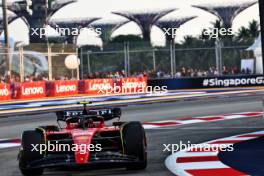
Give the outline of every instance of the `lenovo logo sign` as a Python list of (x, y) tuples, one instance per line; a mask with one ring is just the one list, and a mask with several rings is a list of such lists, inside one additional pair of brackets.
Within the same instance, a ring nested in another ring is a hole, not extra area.
[(71, 92), (75, 92), (77, 89), (76, 85), (56, 85), (56, 93), (60, 93)]
[(105, 90), (112, 89), (112, 85), (109, 83), (91, 83), (93, 84), (89, 84), (89, 90)]
[(44, 90), (43, 87), (32, 87), (24, 88), (22, 85), (22, 95), (26, 95), (24, 96), (31, 95), (40, 95), (44, 94)]
[(0, 90), (0, 96), (9, 96), (9, 90), (5, 87), (1, 89)]

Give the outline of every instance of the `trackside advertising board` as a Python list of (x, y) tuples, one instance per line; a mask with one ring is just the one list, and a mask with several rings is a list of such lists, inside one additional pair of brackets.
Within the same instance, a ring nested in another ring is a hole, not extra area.
[(94, 95), (98, 95), (121, 94), (139, 93), (143, 93), (146, 92), (147, 84), (147, 78), (143, 77), (135, 77), (133, 78), (111, 79), (98, 79), (84, 80), (79, 82), (79, 84), (80, 92), (84, 94)]
[(123, 93), (142, 93), (146, 92), (147, 84), (147, 78), (145, 77), (140, 77), (138, 78), (124, 78), (121, 80), (122, 84), (121, 85)]
[(167, 86), (168, 90), (183, 89), (211, 88), (215, 88), (236, 87), (241, 87), (260, 86), (264, 86), (264, 76), (262, 75), (240, 75), (236, 76), (231, 76), (211, 77), (190, 78), (185, 78), (165, 79), (152, 79), (147, 82), (151, 86)]
[(46, 96), (46, 85), (45, 81), (38, 81), (40, 82), (36, 82), (18, 83), (14, 84), (14, 93), (13, 97), (16, 99), (26, 99), (31, 98), (29, 99), (36, 98), (42, 98)]
[(10, 86), (9, 84), (0, 84), (0, 100), (10, 100), (11, 99), (11, 95)]
[(79, 82), (80, 86), (81, 93), (85, 94), (89, 94), (94, 95), (103, 94), (108, 92), (112, 92), (112, 91), (114, 88), (114, 83), (113, 79), (91, 79), (89, 80), (84, 80)]
[(78, 80), (69, 80), (65, 81), (58, 81), (48, 82), (47, 85), (47, 96), (67, 96), (78, 95)]
[(126, 78), (118, 79), (112, 78), (100, 79), (80, 80), (82, 81), (74, 80), (69, 80), (47, 81), (29, 82), (9, 84), (0, 84), (0, 100), (21, 99), (36, 99), (46, 97), (72, 96), (80, 94), (93, 95), (107, 95), (116, 94), (145, 93), (147, 86), (147, 78), (143, 77), (137, 77), (133, 78)]

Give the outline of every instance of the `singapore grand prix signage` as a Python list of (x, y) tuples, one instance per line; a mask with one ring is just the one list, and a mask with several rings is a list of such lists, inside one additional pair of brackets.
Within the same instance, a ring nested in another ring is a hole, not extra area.
[(185, 78), (165, 79), (153, 79), (148, 81), (149, 85), (152, 86), (167, 86), (168, 90), (182, 89), (213, 88), (236, 87), (243, 87), (260, 86), (264, 86), (264, 76), (262, 75), (237, 75), (235, 76), (230, 76), (210, 77), (205, 77), (189, 78)]
[(249, 85), (255, 86), (259, 86), (264, 85), (264, 77), (262, 76), (259, 76), (255, 77), (249, 77), (231, 78), (208, 78), (204, 79), (202, 84), (203, 84), (204, 87), (234, 87), (251, 86)]

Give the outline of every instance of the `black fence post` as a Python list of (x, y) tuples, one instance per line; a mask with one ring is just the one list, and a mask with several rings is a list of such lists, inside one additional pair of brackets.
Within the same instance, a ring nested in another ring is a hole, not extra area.
[(263, 75), (264, 73), (264, 59), (263, 55), (264, 51), (264, 0), (259, 0), (259, 9), (260, 21), (261, 31), (261, 35), (262, 51), (262, 63)]

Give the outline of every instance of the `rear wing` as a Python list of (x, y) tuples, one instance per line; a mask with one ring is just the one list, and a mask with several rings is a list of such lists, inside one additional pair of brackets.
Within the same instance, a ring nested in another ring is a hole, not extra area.
[(93, 109), (85, 110), (87, 109), (79, 110), (70, 110), (60, 111), (56, 112), (58, 122), (59, 121), (64, 121), (68, 118), (70, 117), (83, 116), (87, 115), (94, 116), (103, 117), (105, 121), (106, 120), (110, 120), (114, 118), (120, 118), (121, 116), (121, 108), (104, 108), (100, 109)]

